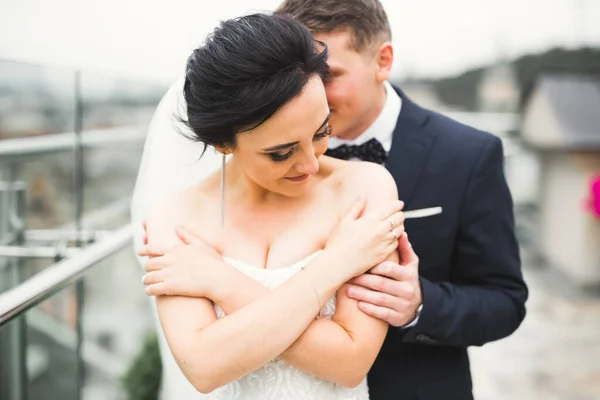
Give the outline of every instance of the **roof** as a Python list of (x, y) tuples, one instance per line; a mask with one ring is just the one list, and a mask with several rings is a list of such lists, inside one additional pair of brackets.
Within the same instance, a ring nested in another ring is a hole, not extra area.
[[(549, 106), (553, 116), (560, 126), (563, 148), (600, 148), (600, 76), (568, 74), (547, 74), (541, 76), (536, 82), (532, 94), (529, 98), (529, 103), (536, 96), (542, 96)], [(527, 106), (524, 111), (527, 113)]]

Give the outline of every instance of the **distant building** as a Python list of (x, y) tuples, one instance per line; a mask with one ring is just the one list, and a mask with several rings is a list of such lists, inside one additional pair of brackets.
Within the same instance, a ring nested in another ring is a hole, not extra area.
[(513, 65), (508, 62), (504, 62), (490, 67), (484, 72), (477, 90), (478, 107), (479, 111), (492, 112), (513, 112), (517, 110), (520, 96), (520, 91)]
[(564, 274), (580, 285), (600, 286), (600, 221), (592, 215), (588, 207), (592, 179), (600, 173), (600, 77), (568, 74), (545, 74), (538, 79), (524, 102), (523, 125), (523, 140), (537, 152), (541, 162), (540, 187), (540, 244), (542, 253), (551, 264), (562, 270)]

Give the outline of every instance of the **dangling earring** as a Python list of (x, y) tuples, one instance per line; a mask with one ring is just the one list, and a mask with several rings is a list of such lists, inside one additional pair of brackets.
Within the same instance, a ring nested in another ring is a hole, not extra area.
[(221, 176), (221, 227), (225, 226), (224, 225), (225, 219), (225, 177), (226, 159), (226, 155), (222, 154)]

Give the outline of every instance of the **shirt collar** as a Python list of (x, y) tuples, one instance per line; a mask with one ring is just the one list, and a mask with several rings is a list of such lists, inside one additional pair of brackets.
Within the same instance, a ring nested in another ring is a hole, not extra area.
[(381, 112), (374, 122), (359, 136), (355, 139), (351, 140), (345, 140), (335, 137), (329, 137), (329, 148), (335, 148), (344, 145), (361, 145), (374, 138), (380, 142), (385, 151), (389, 153), (392, 143), (393, 134), (402, 106), (402, 100), (388, 81), (384, 81), (384, 85), (386, 92), (386, 99)]

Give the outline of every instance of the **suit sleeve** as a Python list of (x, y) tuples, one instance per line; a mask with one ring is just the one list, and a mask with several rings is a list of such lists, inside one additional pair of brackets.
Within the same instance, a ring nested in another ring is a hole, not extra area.
[(460, 224), (455, 246), (451, 281), (434, 282), (421, 277), (423, 309), (417, 324), (404, 334), (403, 342), (457, 346), (477, 346), (506, 337), (515, 331), (525, 317), (525, 303), (528, 296), (528, 289), (522, 278), (519, 250), (514, 230), (513, 202), (504, 175), (502, 142), (493, 136), (484, 146), (469, 179), (460, 217)]

